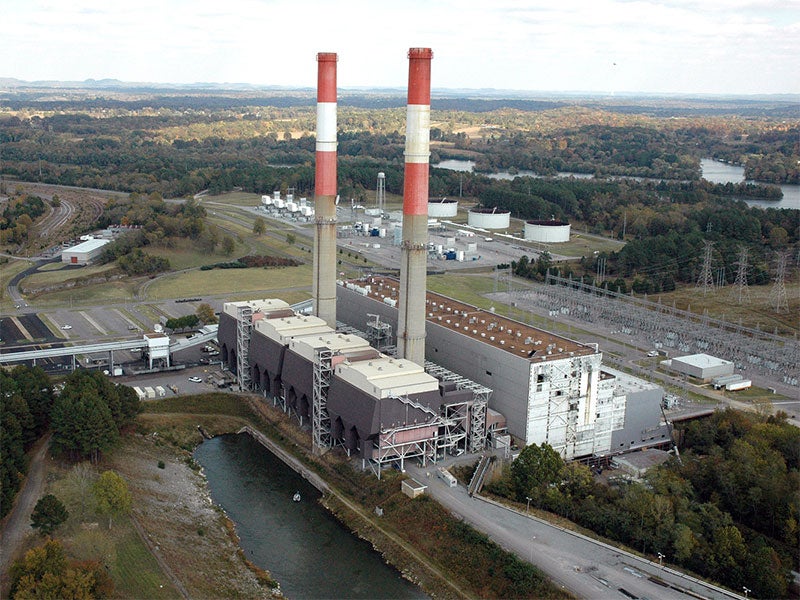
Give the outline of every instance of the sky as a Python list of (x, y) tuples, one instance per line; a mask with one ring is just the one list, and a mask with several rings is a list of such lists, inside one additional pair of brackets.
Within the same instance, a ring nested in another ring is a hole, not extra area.
[(209, 82), (304, 87), (316, 86), (316, 52), (338, 52), (338, 88), (379, 87), (407, 87), (407, 50), (412, 47), (433, 48), (432, 88), (486, 88), (548, 92), (687, 94), (771, 94), (800, 93), (800, 0), (224, 0), (0, 0), (3, 33), (0, 48), (0, 76), (32, 81), (41, 80), (77, 81), (110, 78), (130, 82), (175, 83)]

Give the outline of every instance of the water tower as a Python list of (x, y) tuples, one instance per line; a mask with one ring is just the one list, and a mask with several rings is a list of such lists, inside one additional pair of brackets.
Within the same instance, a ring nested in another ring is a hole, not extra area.
[(377, 178), (376, 205), (380, 211), (381, 215), (385, 212), (385, 172), (379, 172)]

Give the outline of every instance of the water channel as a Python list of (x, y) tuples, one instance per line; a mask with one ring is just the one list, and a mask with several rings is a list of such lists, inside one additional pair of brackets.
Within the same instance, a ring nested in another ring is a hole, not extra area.
[[(737, 183), (745, 181), (743, 167), (726, 164), (712, 159), (707, 158), (701, 160), (701, 169), (702, 177), (713, 183)], [(742, 199), (749, 205), (765, 208), (779, 208), (800, 209), (800, 185), (783, 184), (779, 186), (783, 193), (783, 198), (779, 200), (764, 200), (746, 198)], [(435, 167), (464, 172), (473, 172), (475, 161), (450, 159), (433, 165)], [(541, 177), (532, 171), (521, 170), (513, 174), (506, 171), (485, 175), (494, 179), (513, 179), (520, 176)], [(593, 178), (593, 175), (581, 173), (558, 172), (557, 177)]]
[[(287, 598), (298, 599), (328, 598), (357, 599), (417, 599), (426, 598), (421, 589), (402, 578), (396, 570), (387, 565), (369, 543), (357, 538), (317, 502), (320, 492), (247, 434), (230, 434), (204, 441), (195, 451), (194, 457), (203, 467), (214, 502), (223, 509), (235, 523), (241, 546), (249, 560), (270, 572), (281, 585), (281, 590)], [(302, 497), (298, 503), (292, 500), (296, 491)]]

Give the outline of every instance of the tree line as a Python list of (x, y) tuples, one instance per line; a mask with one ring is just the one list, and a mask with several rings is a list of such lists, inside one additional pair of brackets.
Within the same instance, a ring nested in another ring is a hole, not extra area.
[(9, 370), (0, 370), (0, 505), (1, 516), (5, 516), (13, 505), (13, 501), (27, 470), (26, 452), (48, 431), (52, 432), (51, 450), (74, 461), (88, 460), (96, 464), (102, 455), (116, 444), (123, 429), (131, 425), (141, 409), (138, 397), (130, 387), (113, 383), (99, 371), (76, 370), (66, 378), (62, 386), (55, 390), (49, 377), (41, 368), (20, 365)]
[(791, 577), (790, 570), (798, 567), (800, 503), (796, 492), (800, 487), (800, 431), (786, 420), (786, 414), (765, 418), (726, 409), (706, 419), (691, 422), (685, 429), (680, 461), (674, 458), (662, 466), (650, 470), (641, 482), (624, 478), (603, 481), (588, 467), (577, 462), (567, 463), (548, 444), (528, 446), (486, 489), (492, 493), (559, 514), (599, 534), (625, 544), (647, 556), (662, 555), (671, 563), (738, 590), (748, 586), (756, 597), (771, 598), (785, 597)]

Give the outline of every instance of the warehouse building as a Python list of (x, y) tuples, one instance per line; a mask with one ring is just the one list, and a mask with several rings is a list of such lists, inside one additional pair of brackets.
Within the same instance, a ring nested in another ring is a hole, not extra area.
[(732, 374), (735, 366), (733, 362), (705, 354), (702, 353), (678, 357), (663, 362), (673, 370), (703, 381), (710, 381), (714, 378)]
[(94, 238), (85, 241), (72, 247), (62, 251), (62, 262), (75, 265), (85, 265), (89, 264), (101, 254), (105, 245), (111, 242), (111, 240), (105, 239)]

